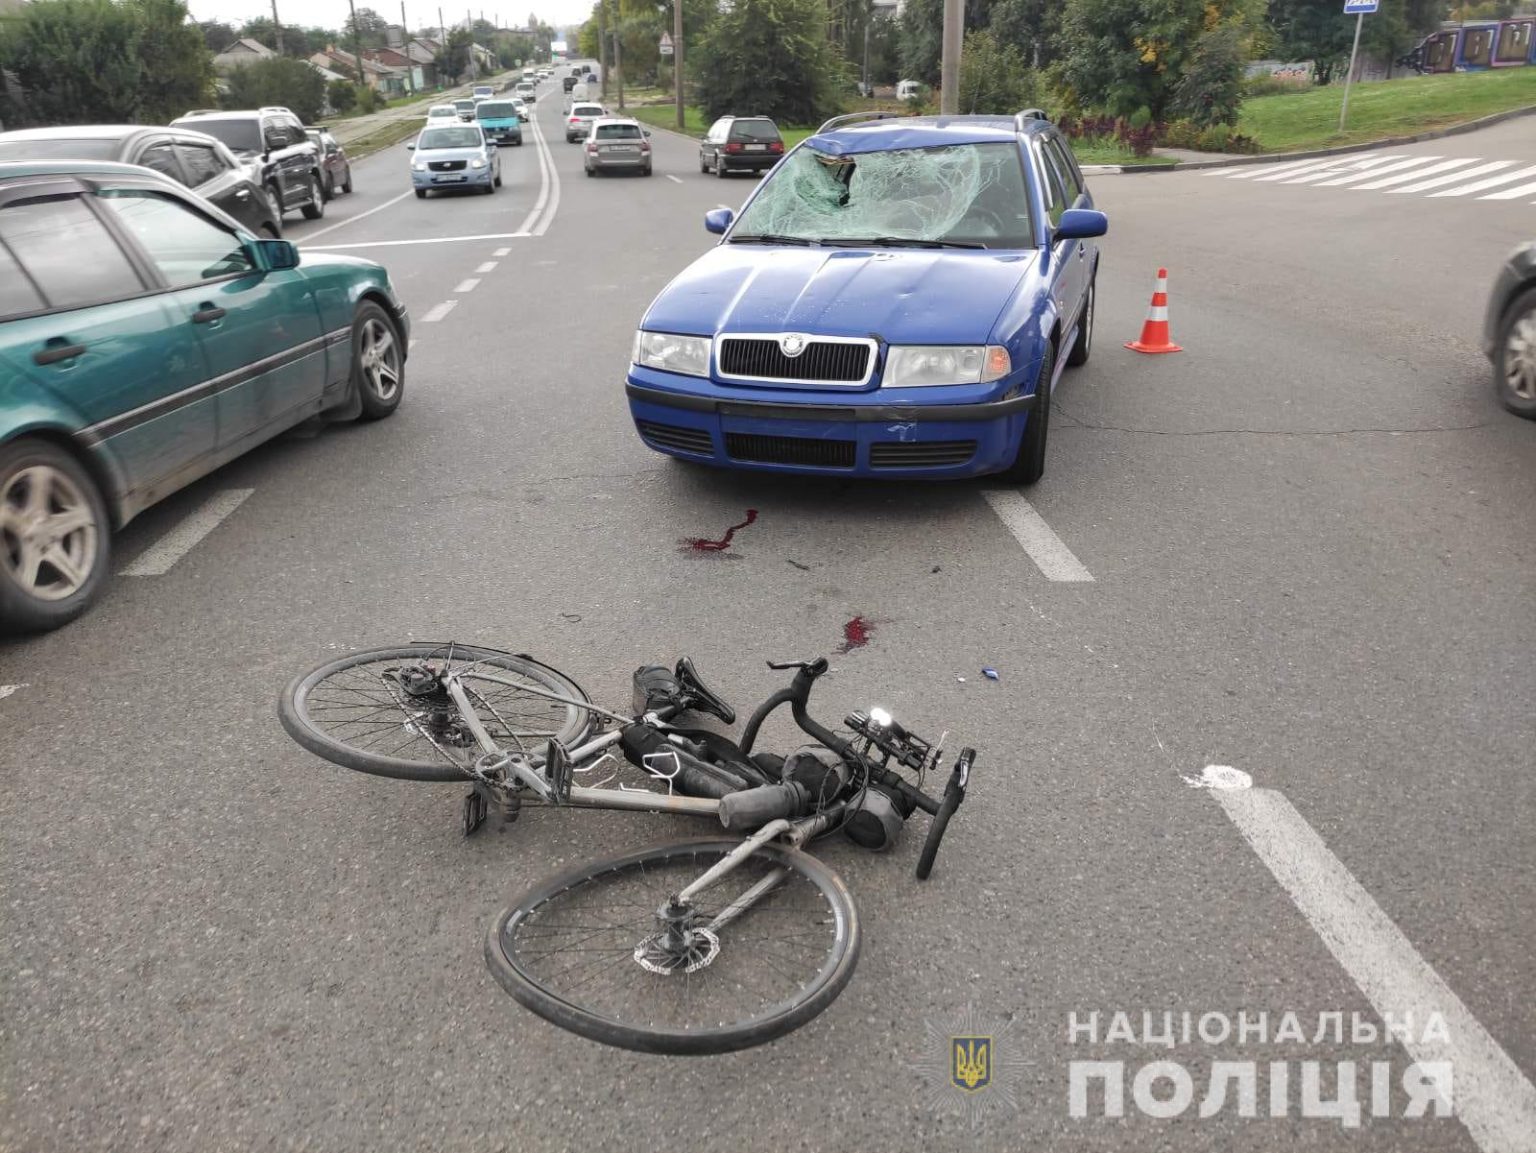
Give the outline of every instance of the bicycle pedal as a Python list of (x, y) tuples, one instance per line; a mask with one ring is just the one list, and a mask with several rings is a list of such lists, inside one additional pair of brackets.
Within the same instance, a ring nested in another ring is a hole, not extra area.
[(488, 814), (488, 807), (484, 798), (476, 791), (472, 791), (466, 795), (463, 808), (463, 830), (466, 837), (470, 836), (483, 825)]

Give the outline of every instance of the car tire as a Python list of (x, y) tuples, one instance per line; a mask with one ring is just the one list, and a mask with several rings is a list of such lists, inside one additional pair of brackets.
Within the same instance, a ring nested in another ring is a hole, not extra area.
[(699, 169), (702, 174), (708, 174), (710, 170), (708, 162), (701, 150), (699, 161)]
[(353, 192), (353, 184), (351, 171), (348, 166), (346, 178), (343, 183), (342, 187), (343, 193), (350, 194)]
[[(360, 401), (360, 420), (369, 421), (381, 419), (393, 413), (399, 406), (404, 390), (404, 359), (399, 332), (393, 320), (381, 306), (372, 301), (364, 301), (359, 307), (353, 321), (351, 341), (351, 379)], [(370, 349), (388, 333), (388, 365), (395, 375), (394, 386), (390, 388), (386, 373), (374, 372), (374, 364), (365, 363)]]
[(270, 206), (272, 215), (275, 220), (281, 221), (284, 214), (283, 202), (277, 187), (272, 184), (267, 184), (264, 189)]
[(1033, 485), (1043, 476), (1050, 415), (1050, 387), (1054, 364), (1054, 352), (1048, 344), (1042, 358), (1035, 385), (1036, 404), (1027, 415), (1025, 428), (1014, 463), (1002, 474), (1004, 479), (1022, 485)]
[(728, 174), (726, 165), (717, 153), (715, 159), (714, 170), (717, 178), (721, 179), (725, 179)]
[(653, 170), (651, 166), (647, 165), (642, 171), (642, 175), (646, 177), (652, 176)]
[(591, 178), (595, 176), (594, 170), (589, 166), (584, 166), (584, 172), (586, 177)]
[(427, 198), (428, 190), (425, 189), (418, 188), (414, 190), (417, 198), (423, 200)]
[(324, 185), (322, 191), (324, 201), (328, 202), (334, 199), (336, 194), (334, 180), (334, 178), (328, 174)]
[[(21, 567), (28, 564), (38, 541), (35, 536), (24, 549), (18, 529), (0, 529), (0, 633), (37, 632), (60, 627), (83, 613), (98, 597), (110, 570), (111, 526), (106, 504), (90, 474), (72, 454), (55, 444), (35, 438), (22, 438), (0, 447), (0, 502), (15, 504), (26, 499), (32, 485), (47, 481), (52, 494), (48, 503), (65, 505), (54, 516), (73, 510), (83, 511), (89, 520), (46, 546), (50, 550), (61, 542), (74, 554), (67, 559), (85, 566), (84, 574), (68, 589), (71, 579), (50, 564), (39, 564), (30, 579)], [(38, 591), (46, 571), (55, 574), (42, 593)], [(47, 519), (32, 528), (46, 532)]]
[(1506, 409), (1527, 419), (1536, 419), (1536, 287), (1531, 287), (1514, 297), (1504, 314), (1497, 333), (1493, 362), (1495, 390), (1499, 400)]
[(317, 176), (312, 173), (309, 182), (310, 201), (303, 206), (302, 212), (305, 219), (312, 220), (317, 220), (322, 218), (324, 214), (324, 195), (323, 188)]
[(502, 177), (499, 172), (493, 177), (493, 188), (501, 188), (503, 183)]
[(281, 239), (281, 231), (277, 224), (269, 222), (261, 225), (261, 231), (266, 234), (266, 237), (274, 240)]
[(1078, 367), (1086, 363), (1090, 358), (1094, 319), (1094, 310), (1096, 299), (1096, 273), (1090, 280), (1076, 339), (1066, 361), (1068, 367)]

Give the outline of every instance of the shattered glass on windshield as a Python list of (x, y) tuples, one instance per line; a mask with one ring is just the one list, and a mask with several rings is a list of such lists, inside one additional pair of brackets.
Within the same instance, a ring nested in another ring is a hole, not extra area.
[(889, 239), (1004, 248), (1032, 248), (1027, 194), (1017, 148), (1007, 142), (836, 155), (806, 145), (786, 159), (747, 207), (731, 239), (741, 241), (761, 236), (817, 241)]

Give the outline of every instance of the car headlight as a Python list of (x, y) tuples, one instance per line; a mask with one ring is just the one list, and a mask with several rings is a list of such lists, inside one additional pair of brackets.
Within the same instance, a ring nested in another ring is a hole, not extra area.
[(891, 346), (888, 351), (883, 379), (883, 387), (931, 386), (991, 382), (1007, 376), (1011, 370), (1011, 359), (1006, 349), (1000, 346)]
[(427, 163), (422, 161), (417, 161), (412, 164), (413, 171), (420, 172), (425, 172), (429, 169)]
[(486, 167), (486, 159), (478, 157), (471, 160), (470, 165), (471, 169), (480, 169)]
[(640, 330), (636, 334), (632, 358), (633, 363), (666, 371), (698, 376), (708, 376), (712, 340), (707, 337), (689, 336)]

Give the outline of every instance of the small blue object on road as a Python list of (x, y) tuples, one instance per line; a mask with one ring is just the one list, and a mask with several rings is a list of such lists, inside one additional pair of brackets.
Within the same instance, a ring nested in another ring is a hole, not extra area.
[(988, 667), (981, 670), (987, 679), (995, 681), (1000, 680), (1000, 676), (996, 669)]

